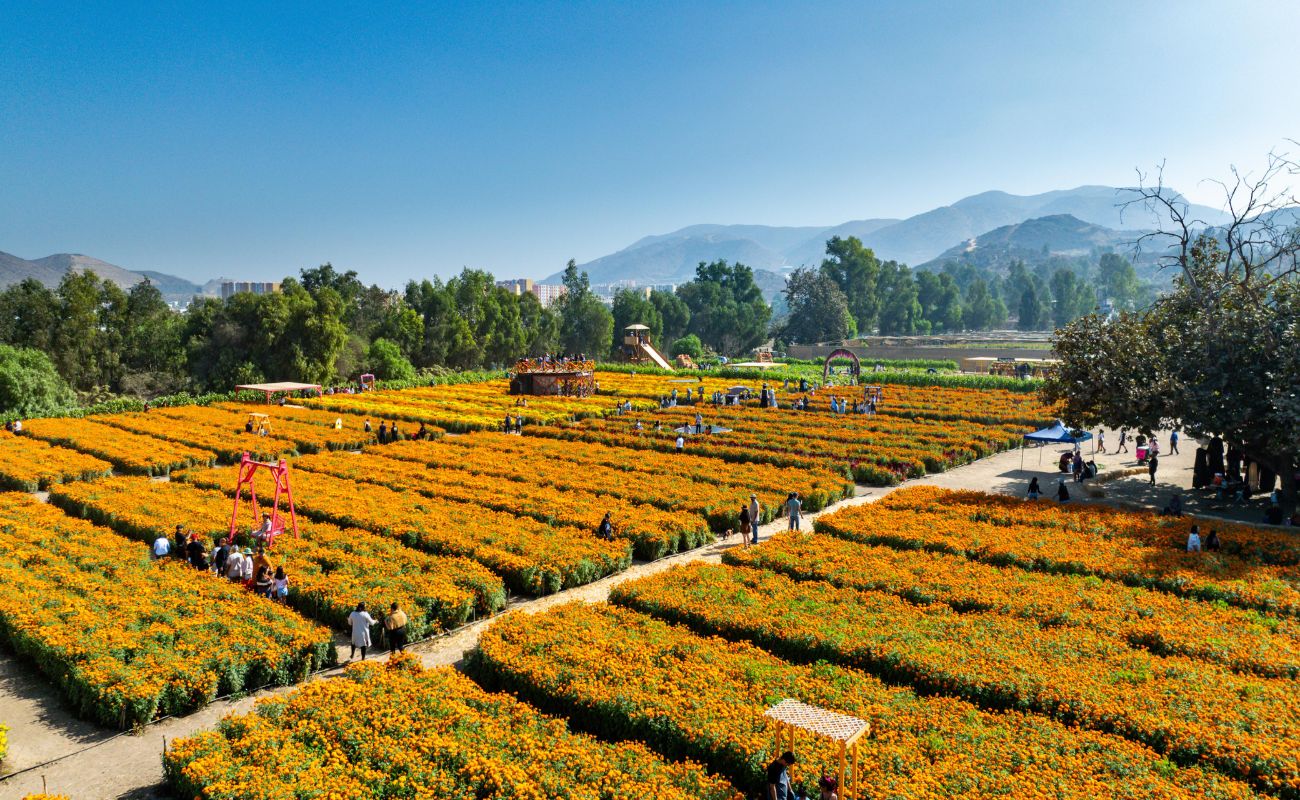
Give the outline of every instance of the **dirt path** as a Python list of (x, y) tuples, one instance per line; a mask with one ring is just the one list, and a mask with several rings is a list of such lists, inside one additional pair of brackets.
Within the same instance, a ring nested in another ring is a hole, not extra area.
[[(75, 718), (45, 679), (10, 655), (0, 659), (0, 722), (10, 725), (10, 757), (3, 765), (9, 776), (0, 779), (0, 800), (13, 800), (42, 789), (42, 777), (49, 791), (65, 793), (76, 800), (167, 797), (162, 791), (161, 753), (165, 742), (209, 728), (226, 714), (248, 711), (257, 697), (270, 695), (269, 691), (235, 701), (222, 701), (194, 714), (149, 725), (143, 732), (132, 736), (104, 730)], [(639, 563), (616, 575), (548, 597), (514, 602), (501, 614), (411, 647), (427, 666), (455, 665), (474, 646), (482, 632), (504, 614), (534, 613), (575, 600), (598, 602), (607, 598), (611, 587), (682, 564), (698, 561), (719, 561), (723, 552), (739, 545), (737, 534), (728, 542), (721, 542), (649, 563)], [(905, 486), (928, 485), (1023, 495), (1030, 477), (1037, 474), (1044, 489), (1052, 492), (1056, 485), (1055, 461), (1062, 448), (1046, 446), (1041, 453), (1032, 449), (1024, 454), (1011, 450), (950, 471), (907, 482)], [(1075, 502), (1163, 505), (1176, 488), (1190, 486), (1194, 444), (1189, 441), (1180, 456), (1162, 456), (1157, 487), (1150, 487), (1145, 473), (1105, 484), (1105, 498), (1092, 498), (1067, 479)], [(856, 497), (844, 500), (821, 513), (878, 499), (896, 489), (859, 487)], [(1131, 456), (1095, 456), (1104, 471), (1135, 465)], [(760, 528), (760, 541), (787, 527), (785, 517)], [(1113, 449), (1118, 436), (1107, 431), (1107, 439)], [(805, 530), (818, 514), (804, 515)], [(339, 670), (330, 670), (317, 679), (339, 674)], [(1168, 435), (1161, 435), (1162, 449), (1167, 449)]]

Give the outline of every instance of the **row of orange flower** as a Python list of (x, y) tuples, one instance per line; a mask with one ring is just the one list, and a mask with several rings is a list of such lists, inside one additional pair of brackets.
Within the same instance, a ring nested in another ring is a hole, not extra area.
[(162, 442), (170, 442), (215, 453), (220, 461), (227, 463), (237, 463), (244, 452), (249, 452), (257, 459), (267, 461), (275, 460), (282, 456), (297, 455), (296, 443), (276, 435), (263, 436), (245, 431), (243, 422), (222, 427), (195, 423), (191, 420), (182, 420), (154, 412), (135, 412), (95, 417), (96, 422), (155, 439)]
[[(572, 604), (542, 614), (505, 617), (484, 633), (478, 649), (469, 655), (468, 669), (485, 686), (508, 688), (527, 700), (568, 713), (607, 737), (638, 739), (662, 754), (698, 760), (744, 789), (762, 787), (764, 766), (774, 757), (772, 732), (762, 712), (786, 697), (869, 720), (873, 731), (862, 741), (858, 775), (871, 796), (909, 799), (1004, 797), (1025, 800), (1044, 798), (1087, 800), (1100, 796), (1135, 798), (1253, 798), (1248, 785), (1195, 767), (1178, 768), (1145, 746), (1112, 735), (1070, 728), (1047, 718), (1024, 713), (983, 711), (965, 701), (948, 697), (920, 697), (906, 688), (893, 688), (858, 670), (830, 664), (793, 665), (746, 643), (701, 636), (639, 613), (617, 607)], [(797, 744), (796, 781), (809, 786), (821, 774), (837, 772), (837, 755), (832, 747), (805, 736)], [(718, 597), (719, 611), (741, 619), (759, 615), (764, 604), (741, 597)]]
[(113, 465), (98, 458), (68, 448), (55, 446), (36, 438), (0, 434), (0, 487), (25, 492), (34, 492), (64, 482), (92, 479), (109, 475)]
[(1201, 599), (1221, 600), (1231, 605), (1300, 615), (1300, 568), (1276, 565), (1290, 556), (1288, 544), (1277, 542), (1277, 533), (1201, 520), (1205, 529), (1215, 525), (1225, 532), (1222, 552), (1185, 552), (1188, 526), (1197, 520), (1164, 518), (1116, 509), (1041, 502), (1034, 503), (975, 492), (955, 492), (919, 486), (897, 492), (870, 506), (843, 509), (816, 521), (818, 530), (862, 542), (946, 552), (989, 563), (1012, 565), (1031, 570), (1088, 575)]
[[(614, 497), (570, 490), (561, 491), (532, 481), (524, 482), (486, 476), (462, 470), (430, 468), (412, 461), (384, 458), (376, 454), (331, 454), (304, 457), (295, 461), (295, 467), (425, 495), (481, 505), (518, 516), (595, 531), (606, 513), (610, 513), (614, 535), (632, 541), (636, 557), (651, 560), (682, 550), (694, 548), (714, 538), (704, 517), (685, 511), (666, 511), (651, 505), (630, 502)], [(543, 462), (535, 465), (537, 473), (556, 468), (553, 464)]]
[(731, 565), (771, 570), (799, 580), (821, 581), (862, 591), (883, 591), (922, 605), (939, 603), (964, 612), (995, 612), (1038, 622), (1042, 626), (1079, 626), (1164, 655), (1183, 655), (1270, 677), (1300, 677), (1300, 621), (1219, 604), (1205, 603), (1167, 593), (1124, 586), (1092, 576), (1046, 574), (976, 562), (951, 554), (876, 546), (830, 536), (779, 535), (755, 548), (727, 551), (722, 560)]
[(367, 798), (478, 798), (482, 800), (613, 800), (617, 798), (655, 798), (659, 800), (740, 800), (738, 793), (696, 765), (667, 763), (639, 744), (610, 744), (569, 730), (563, 721), (547, 717), (507, 695), (487, 693), (452, 669), (422, 670), (413, 658), (399, 657), (385, 664), (361, 664), (350, 667), (343, 679), (308, 683), (292, 694), (260, 701), (253, 713), (226, 719), (218, 730), (176, 741), (163, 757), (166, 776), (179, 796), (223, 800), (277, 800), (290, 797)]
[[(356, 528), (344, 530), (326, 523), (300, 520), (298, 539), (289, 532), (279, 537), (269, 556), (274, 565), (283, 565), (290, 577), (288, 603), (303, 613), (337, 629), (347, 629), (347, 618), (357, 602), (365, 601), (370, 609), (386, 609), (391, 602), (399, 602), (410, 616), (410, 637), (417, 638), (461, 625), (477, 614), (493, 613), (505, 605), (505, 590), (500, 579), (482, 566), (468, 559), (430, 555), (404, 546), (390, 538)], [(232, 499), (221, 492), (178, 482), (162, 482), (126, 477), (61, 487), (51, 494), (51, 501), (70, 513), (111, 527), (122, 534), (148, 542), (161, 535), (168, 536), (176, 523), (200, 535), (209, 547), (215, 538), (229, 534)], [(242, 535), (255, 521), (249, 516), (239, 520)]]
[(16, 652), (29, 659), (57, 685), (80, 715), (108, 725), (125, 727), (151, 720), (157, 715), (189, 711), (223, 693), (300, 680), (311, 670), (335, 660), (330, 631), (306, 621), (292, 611), (176, 563), (150, 563), (143, 548), (106, 529), (64, 515), (56, 509), (20, 494), (0, 494), (0, 634)]
[[(357, 449), (375, 440), (375, 433), (364, 431), (363, 421), (350, 415), (345, 423), (342, 416), (304, 409), (299, 412), (319, 415), (319, 422), (306, 422), (280, 415), (272, 415), (259, 405), (248, 405), (233, 409), (222, 406), (187, 406), (155, 409), (151, 415), (173, 419), (185, 424), (215, 430), (229, 437), (233, 434), (244, 433), (251, 413), (268, 414), (271, 437), (291, 441), (296, 451), (303, 453), (314, 453), (328, 450)], [(339, 420), (340, 428), (333, 427), (333, 420)]]
[(165, 475), (174, 470), (198, 465), (209, 466), (216, 462), (215, 452), (132, 432), (88, 418), (29, 419), (23, 426), (23, 434), (100, 458), (113, 464), (114, 468), (128, 474)]
[[(625, 540), (605, 541), (595, 537), (594, 532), (563, 526), (554, 526), (471, 504), (431, 498), (422, 495), (306, 470), (293, 472), (292, 483), (298, 511), (319, 520), (387, 535), (405, 544), (440, 555), (463, 556), (479, 562), (501, 575), (512, 590), (533, 594), (551, 593), (595, 580), (626, 568), (631, 562), (631, 544)], [(183, 472), (178, 478), (200, 486), (233, 494), (235, 468)]]

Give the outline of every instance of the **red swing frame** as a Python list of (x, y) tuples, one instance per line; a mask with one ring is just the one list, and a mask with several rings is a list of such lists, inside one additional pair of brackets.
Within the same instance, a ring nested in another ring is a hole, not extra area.
[(243, 452), (238, 468), (229, 536), (232, 543), (235, 537), (242, 489), (247, 486), (250, 495), (252, 515), (255, 527), (260, 524), (258, 503), (254, 481), (254, 477), (259, 469), (265, 469), (271, 473), (275, 487), (271, 518), (271, 531), (265, 542), (267, 548), (271, 547), (276, 536), (285, 530), (284, 520), (279, 511), (279, 505), (282, 494), (287, 500), (294, 539), (298, 538), (298, 527), (289, 474), (289, 467), (285, 459), (281, 458), (278, 463), (262, 462), (252, 459), (248, 452)]

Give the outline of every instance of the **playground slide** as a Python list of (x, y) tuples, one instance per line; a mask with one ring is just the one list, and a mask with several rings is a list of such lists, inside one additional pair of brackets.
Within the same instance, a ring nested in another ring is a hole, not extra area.
[(644, 353), (660, 368), (665, 369), (672, 369), (672, 367), (658, 351), (653, 346), (644, 342), (639, 345)]

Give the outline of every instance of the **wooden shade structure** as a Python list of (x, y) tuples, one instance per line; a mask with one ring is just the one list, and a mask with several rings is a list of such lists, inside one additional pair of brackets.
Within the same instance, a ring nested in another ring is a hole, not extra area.
[(858, 762), (859, 741), (870, 732), (870, 723), (857, 717), (830, 711), (792, 699), (785, 699), (763, 713), (776, 722), (776, 750), (778, 754), (786, 750), (795, 751), (796, 732), (801, 730), (838, 744), (838, 768), (837, 793), (841, 800), (858, 800), (861, 796)]

